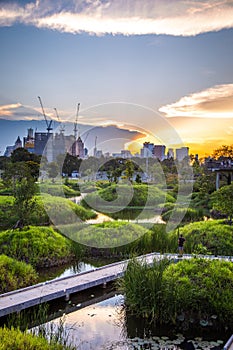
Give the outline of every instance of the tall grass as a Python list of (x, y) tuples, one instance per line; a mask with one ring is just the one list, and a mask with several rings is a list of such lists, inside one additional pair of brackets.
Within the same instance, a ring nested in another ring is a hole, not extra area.
[(8, 257), (4, 255), (0, 255), (0, 293), (3, 293), (30, 285), (38, 281), (38, 276), (36, 272), (32, 266), (23, 262), (20, 262), (12, 258)]
[(193, 258), (176, 263), (170, 263), (166, 260), (164, 261), (154, 262), (152, 266), (147, 265), (134, 259), (128, 264), (125, 275), (119, 283), (119, 289), (125, 293), (125, 302), (128, 309), (131, 313), (141, 317), (145, 317), (156, 323), (165, 324), (165, 323), (174, 324), (183, 327), (198, 327), (202, 324), (212, 326), (232, 329), (233, 307), (233, 295), (232, 291), (233, 283), (233, 267), (231, 262)]

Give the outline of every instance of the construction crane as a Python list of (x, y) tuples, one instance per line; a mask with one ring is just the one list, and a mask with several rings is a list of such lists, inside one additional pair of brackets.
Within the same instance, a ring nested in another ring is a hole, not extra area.
[(77, 139), (78, 127), (78, 116), (80, 105), (80, 104), (79, 102), (77, 106), (76, 117), (74, 125), (74, 136), (75, 140)]
[(96, 157), (97, 149), (97, 135), (95, 138), (95, 142), (94, 153), (94, 157)]
[(86, 141), (89, 134), (89, 132), (88, 132), (85, 137), (84, 142), (83, 140), (84, 145)]
[(54, 108), (58, 122), (60, 123), (60, 131), (62, 134), (65, 130), (65, 126), (63, 125), (62, 124), (62, 123), (59, 116), (56, 108)]
[(52, 129), (53, 131), (52, 124), (52, 120), (48, 121), (48, 120), (44, 111), (44, 110), (41, 98), (40, 97), (39, 95), (38, 98), (41, 106), (43, 115), (46, 122), (48, 134)]

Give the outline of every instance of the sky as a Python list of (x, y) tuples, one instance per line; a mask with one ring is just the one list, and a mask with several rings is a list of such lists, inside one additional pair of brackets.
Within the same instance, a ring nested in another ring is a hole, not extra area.
[[(209, 155), (215, 149), (224, 144), (233, 144), (233, 1), (229, 0), (96, 0), (61, 0), (13, 1), (0, 1), (0, 119), (15, 120), (43, 119), (38, 97), (41, 97), (48, 118), (56, 119), (54, 108), (57, 109), (60, 119), (64, 122), (75, 122), (77, 103), (81, 103), (77, 122), (91, 127), (113, 125), (123, 129), (137, 131), (132, 138), (125, 143), (125, 148), (135, 150), (145, 141), (164, 144), (168, 147), (179, 147), (183, 145), (190, 147), (190, 152), (202, 156)], [(4, 153), (4, 146), (0, 144), (0, 152)], [(0, 139), (4, 133), (3, 127), (0, 131)], [(13, 142), (9, 133), (9, 145)], [(110, 133), (109, 144), (113, 137)]]

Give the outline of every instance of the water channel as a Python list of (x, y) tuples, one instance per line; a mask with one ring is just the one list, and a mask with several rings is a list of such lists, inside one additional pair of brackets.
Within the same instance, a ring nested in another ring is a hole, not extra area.
[[(189, 329), (182, 334), (174, 328), (157, 328), (140, 319), (127, 315), (124, 305), (124, 296), (119, 294), (114, 289), (109, 292), (105, 291), (99, 292), (101, 301), (95, 302), (96, 295), (89, 293), (96, 293), (87, 291), (87, 295), (82, 297), (82, 303), (78, 296), (72, 295), (67, 307), (60, 305), (60, 314), (63, 313), (63, 317), (56, 317), (50, 322), (45, 325), (49, 330), (52, 322), (54, 327), (59, 327), (62, 318), (65, 323), (65, 331), (64, 336), (68, 336), (69, 340), (79, 350), (92, 350), (96, 349), (115, 350), (120, 349), (124, 350), (139, 349), (164, 349), (207, 350), (211, 349), (216, 350), (222, 350), (224, 345), (230, 336), (227, 332), (223, 334), (217, 332), (213, 332), (205, 327), (200, 327), (199, 331), (193, 332)], [(79, 262), (56, 268), (41, 271), (39, 280), (44, 281), (69, 276), (111, 263), (114, 260), (96, 260), (92, 259)], [(108, 219), (105, 215), (99, 214), (94, 222), (106, 221)], [(160, 221), (158, 217), (150, 215), (149, 220), (156, 222)], [(89, 301), (85, 305), (85, 299)]]
[[(120, 349), (124, 350), (143, 349), (170, 349), (177, 350), (181, 349), (188, 350), (221, 350), (229, 337), (229, 334), (212, 333), (204, 328), (194, 332), (193, 333), (192, 329), (182, 333), (173, 328), (157, 328), (140, 319), (127, 315), (124, 305), (124, 296), (119, 294), (112, 292), (102, 297), (106, 300), (81, 308), (81, 304), (74, 304), (80, 300), (74, 296), (70, 302), (77, 309), (72, 312), (64, 313), (62, 317), (55, 318), (54, 320), (46, 324), (47, 329), (51, 329), (51, 322), (53, 323), (53, 328), (60, 327), (61, 319), (65, 326), (64, 337), (68, 337), (69, 341), (79, 350), (92, 350), (96, 349), (115, 350)], [(94, 297), (94, 294), (88, 297)]]

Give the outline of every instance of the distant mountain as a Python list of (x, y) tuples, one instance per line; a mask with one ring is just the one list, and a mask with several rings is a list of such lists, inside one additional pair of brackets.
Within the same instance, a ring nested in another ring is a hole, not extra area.
[[(93, 126), (80, 124), (78, 127), (78, 132), (82, 139), (85, 143), (85, 147), (89, 150), (89, 155), (93, 155), (93, 149), (95, 146), (95, 141), (98, 150), (103, 150), (103, 152), (120, 152), (120, 150), (124, 149), (124, 144), (137, 138), (146, 136), (139, 132), (122, 129), (114, 125), (106, 126)], [(37, 132), (46, 132), (46, 124), (44, 120), (14, 120), (0, 119), (0, 154), (3, 155), (7, 146), (14, 145), (18, 135), (23, 142), (23, 137), (27, 137), (27, 129), (31, 128)], [(62, 124), (65, 128), (65, 134), (68, 135), (73, 134), (73, 123), (67, 123)], [(60, 127), (58, 122), (54, 121), (53, 126), (53, 133), (60, 133)]]

